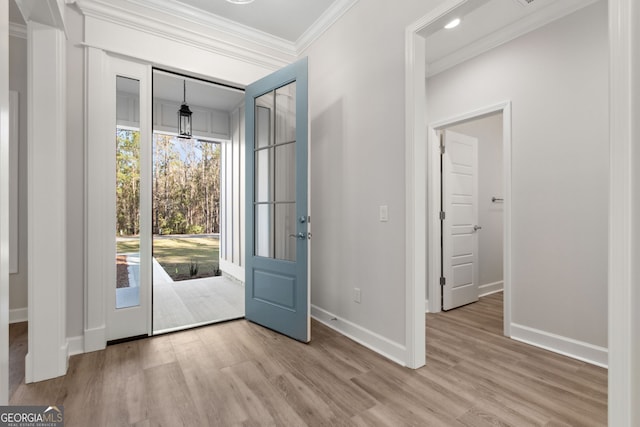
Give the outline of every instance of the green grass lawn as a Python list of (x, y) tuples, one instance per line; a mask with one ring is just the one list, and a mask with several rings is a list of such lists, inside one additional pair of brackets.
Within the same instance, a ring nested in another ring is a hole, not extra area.
[[(219, 267), (219, 239), (208, 237), (164, 237), (154, 238), (153, 245), (153, 255), (174, 281), (214, 276)], [(124, 253), (139, 252), (139, 239), (117, 241), (117, 253)], [(198, 273), (193, 274), (195, 267)]]

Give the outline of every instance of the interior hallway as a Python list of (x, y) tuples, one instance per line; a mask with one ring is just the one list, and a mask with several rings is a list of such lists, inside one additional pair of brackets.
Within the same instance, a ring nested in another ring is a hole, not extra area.
[(502, 297), (500, 293), (483, 298), (479, 302), (445, 313), (427, 315), (427, 366), (415, 371), (398, 366), (317, 322), (312, 323), (312, 343), (305, 345), (243, 320), (236, 321), (110, 346), (105, 350), (71, 357), (67, 376), (31, 385), (20, 384), (10, 404), (64, 404), (66, 426), (139, 425), (184, 425), (188, 426), (269, 425), (299, 426), (336, 425), (394, 425), (481, 426), (485, 425), (540, 426), (605, 426), (607, 421), (607, 370), (502, 337)]

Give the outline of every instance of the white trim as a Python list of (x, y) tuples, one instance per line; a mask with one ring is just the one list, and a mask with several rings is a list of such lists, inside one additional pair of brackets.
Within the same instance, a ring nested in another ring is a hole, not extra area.
[[(428, 254), (427, 262), (429, 295), (432, 302), (430, 311), (436, 313), (442, 311), (438, 303), (441, 299), (440, 272), (441, 253), (440, 248), (440, 222), (439, 218), (440, 202), (439, 140), (436, 131), (444, 128), (499, 112), (503, 114), (503, 140), (502, 144), (503, 160), (504, 215), (503, 224), (503, 266), (504, 316), (503, 332), (505, 336), (510, 336), (511, 317), (511, 226), (512, 199), (511, 194), (511, 147), (512, 143), (511, 116), (511, 101), (505, 101), (476, 109), (428, 125), (428, 158), (422, 167), (429, 170), (427, 181), (431, 183), (426, 190), (430, 207), (426, 217), (429, 225), (428, 234)], [(421, 187), (415, 191), (422, 191)]]
[(190, 23), (198, 24), (224, 32), (229, 35), (272, 49), (280, 51), (285, 54), (291, 55), (295, 55), (296, 51), (294, 43), (290, 41), (267, 33), (231, 20), (185, 3), (166, 0), (129, 0), (129, 2), (147, 8), (163, 12), (171, 16), (180, 18)]
[(84, 343), (86, 352), (104, 349), (106, 345), (106, 309), (104, 301), (106, 300), (106, 276), (103, 266), (103, 258), (109, 256), (100, 243), (104, 237), (104, 225), (107, 220), (107, 211), (108, 205), (106, 197), (102, 197), (105, 188), (108, 184), (103, 181), (108, 173), (106, 162), (101, 161), (104, 157), (102, 151), (105, 147), (97, 142), (110, 132), (107, 106), (103, 100), (107, 98), (106, 89), (108, 63), (106, 54), (100, 50), (92, 48), (85, 48), (85, 97), (84, 101), (85, 133), (85, 159), (84, 166), (85, 188), (85, 204), (84, 227), (85, 231), (84, 276), (85, 281), (84, 298)]
[(532, 328), (514, 323), (511, 324), (512, 339), (570, 357), (576, 359), (605, 368), (607, 368), (608, 356), (608, 352), (606, 348), (594, 345), (559, 335)]
[(427, 77), (433, 76), (459, 64), (508, 42), (536, 29), (544, 26), (552, 22), (577, 11), (600, 0), (566, 0), (555, 2), (534, 13), (527, 15), (521, 19), (482, 38), (442, 58), (427, 65)]
[(9, 261), (9, 274), (18, 274), (19, 256), (18, 236), (19, 232), (19, 213), (18, 209), (19, 203), (18, 193), (19, 161), (19, 95), (17, 91), (9, 90), (9, 97), (9, 179)]
[(425, 301), (425, 313), (429, 313), (430, 312), (429, 309), (429, 301), (427, 298)]
[(610, 83), (610, 150), (608, 279), (609, 283), (608, 296), (609, 381), (608, 392), (609, 426), (629, 427), (640, 425), (640, 336), (638, 332), (640, 299), (638, 287), (638, 256), (639, 240), (638, 193), (639, 179), (638, 144), (640, 136), (637, 121), (640, 108), (640, 79), (637, 68), (640, 60), (638, 26), (640, 11), (637, 0), (609, 0), (609, 11)]
[(17, 23), (10, 22), (9, 25), (9, 36), (18, 38), (27, 39), (27, 29), (26, 25)]
[(96, 328), (92, 329), (85, 329), (84, 332), (83, 342), (84, 352), (90, 352), (102, 350), (106, 347), (107, 338), (106, 340), (106, 326)]
[(0, 405), (8, 405), (9, 397), (9, 327), (9, 258), (9, 190), (10, 182), (9, 171), (9, 78), (9, 53), (8, 2), (0, 2)]
[[(164, 21), (168, 24), (172, 24), (175, 18), (179, 18), (190, 24), (195, 24), (214, 29), (230, 36), (274, 50), (286, 55), (295, 56), (299, 55), (324, 33), (359, 1), (357, 0), (337, 0), (295, 41), (288, 40), (253, 28), (189, 5), (167, 0), (130, 0), (130, 3), (146, 8), (161, 12), (174, 19)], [(139, 15), (134, 17), (125, 11), (105, 10), (100, 11), (103, 17), (108, 16), (118, 22), (134, 20), (140, 24), (146, 25), (148, 17)], [(96, 16), (98, 8), (95, 4), (104, 6), (100, 0), (93, 0), (93, 5), (86, 1), (78, 2), (83, 12), (90, 11)], [(108, 7), (114, 7), (110, 3)]]
[[(406, 365), (411, 368), (417, 369), (425, 364), (425, 313), (421, 302), (425, 300), (427, 272), (425, 268), (425, 259), (427, 259), (427, 234), (425, 220), (427, 213), (426, 164), (427, 151), (425, 121), (426, 116), (425, 39), (416, 33), (466, 2), (468, 0), (448, 0), (435, 8), (426, 15), (408, 26), (405, 31), (405, 216), (405, 305), (406, 315), (405, 319)], [(436, 300), (430, 293), (430, 300)]]
[[(221, 38), (219, 32), (211, 31), (204, 32), (208, 29), (218, 30), (217, 26), (201, 27), (197, 31), (189, 22), (175, 16), (167, 15), (162, 10), (151, 9), (146, 13), (139, 13), (129, 9), (123, 9), (111, 3), (107, 3), (102, 0), (85, 0), (77, 3), (82, 13), (86, 16), (105, 22), (117, 25), (188, 46), (263, 67), (272, 70), (285, 66), (295, 58), (295, 50), (291, 49), (279, 49), (275, 46), (263, 46), (258, 40), (254, 40), (259, 46), (250, 47)], [(93, 41), (85, 39), (85, 44), (110, 52), (127, 55), (125, 52), (119, 52), (108, 47), (96, 45)], [(161, 17), (154, 16), (153, 11), (162, 13)], [(274, 53), (265, 53), (264, 47)], [(151, 58), (139, 58), (149, 60)]]
[(359, 0), (335, 0), (331, 5), (297, 40), (295, 44), (295, 50), (297, 55), (299, 55), (321, 36), (336, 22), (354, 6)]
[(498, 281), (496, 282), (490, 283), (482, 285), (479, 286), (479, 297), (484, 297), (495, 293), (502, 292), (504, 288), (504, 282), (502, 281)]
[(405, 366), (406, 348), (400, 344), (392, 341), (378, 334), (349, 321), (342, 319), (335, 315), (314, 305), (311, 305), (311, 317), (321, 323), (345, 336), (396, 363)]
[(28, 321), (28, 309), (29, 308), (25, 307), (24, 308), (10, 309), (9, 312), (9, 324), (24, 322)]
[(69, 356), (71, 356), (84, 353), (84, 338), (81, 334), (80, 336), (70, 337), (67, 338), (67, 342), (68, 352)]

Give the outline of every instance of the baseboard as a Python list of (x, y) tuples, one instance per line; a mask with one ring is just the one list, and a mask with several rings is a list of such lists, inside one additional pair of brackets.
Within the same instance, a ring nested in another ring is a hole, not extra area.
[(83, 344), (83, 352), (91, 352), (101, 350), (106, 347), (106, 327), (98, 327), (100, 328), (85, 329), (84, 333)]
[(557, 353), (601, 367), (608, 368), (608, 349), (562, 336), (539, 330), (518, 324), (511, 323), (511, 338), (515, 340), (548, 350)]
[(496, 293), (503, 291), (504, 287), (504, 282), (502, 281), (497, 281), (499, 282), (495, 282), (482, 285), (479, 286), (479, 297), (482, 297), (487, 296), (491, 294)]
[(26, 306), (25, 308), (11, 309), (9, 311), (9, 324), (24, 322), (28, 321), (28, 309)]
[(429, 313), (429, 302), (427, 298), (425, 301), (425, 313)]
[(68, 355), (71, 356), (84, 353), (84, 336), (76, 336), (74, 337), (68, 337), (67, 339), (68, 351)]
[(337, 316), (312, 304), (311, 309), (311, 317), (330, 328), (358, 343), (402, 366), (406, 366), (406, 347), (390, 340), (376, 333), (344, 319), (341, 319)]

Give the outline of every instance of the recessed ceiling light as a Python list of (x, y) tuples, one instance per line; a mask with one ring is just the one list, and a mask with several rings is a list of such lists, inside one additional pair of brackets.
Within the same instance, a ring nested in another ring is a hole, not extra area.
[(452, 29), (456, 27), (460, 24), (461, 21), (460, 18), (455, 18), (444, 26), (445, 29)]
[(255, 0), (226, 0), (229, 2), (233, 4), (248, 4), (253, 2)]

